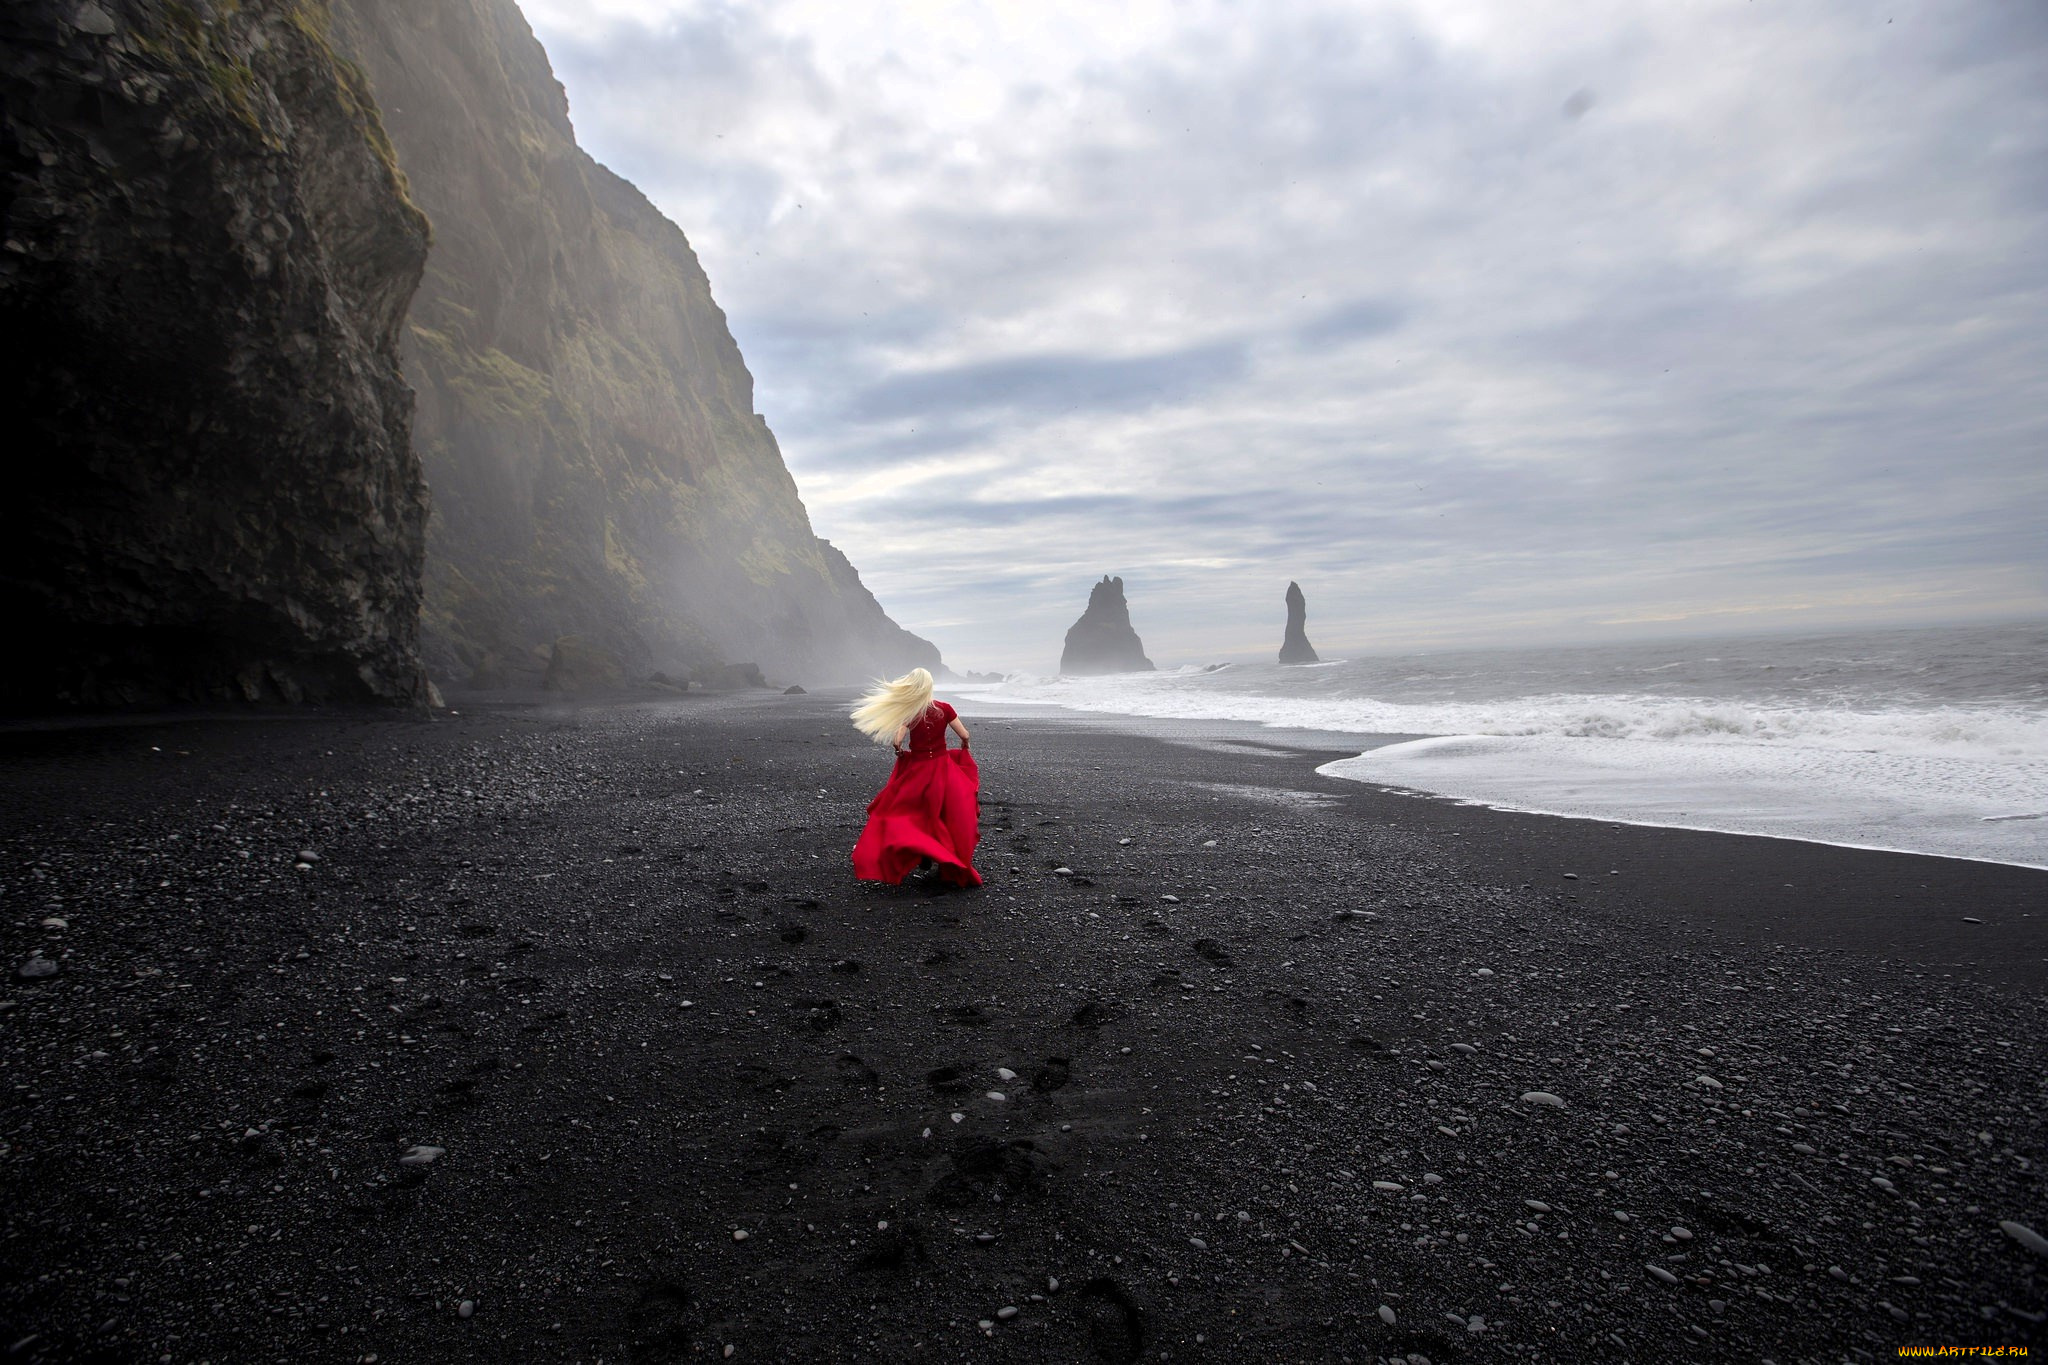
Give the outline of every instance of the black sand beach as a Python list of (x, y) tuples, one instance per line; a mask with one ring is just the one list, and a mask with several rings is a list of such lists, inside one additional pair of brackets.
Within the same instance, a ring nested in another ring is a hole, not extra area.
[(1903, 1345), (2043, 1345), (2048, 1261), (2000, 1222), (2048, 1233), (2043, 1116), (2048, 1089), (2048, 873), (1984, 864), (1487, 812), (1316, 777), (1340, 753), (1217, 734), (1184, 744), (1047, 718), (979, 718), (963, 703), (984, 775), (982, 891), (935, 894), (854, 884), (846, 854), (888, 761), (844, 724), (840, 697), (695, 698), (601, 707), (475, 706), (426, 722), (339, 716), (76, 725), (0, 732), (0, 876), (11, 978), (0, 1001), (1, 1345), (18, 1361), (1098, 1361), (1879, 1360)]

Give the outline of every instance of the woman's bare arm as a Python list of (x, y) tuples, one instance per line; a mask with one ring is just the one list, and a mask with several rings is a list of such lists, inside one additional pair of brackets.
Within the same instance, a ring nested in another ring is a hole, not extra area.
[(970, 748), (970, 734), (967, 728), (956, 716), (949, 724), (949, 728), (960, 738), (962, 748)]
[(910, 727), (905, 725), (898, 728), (893, 740), (893, 747), (900, 751), (907, 742)]

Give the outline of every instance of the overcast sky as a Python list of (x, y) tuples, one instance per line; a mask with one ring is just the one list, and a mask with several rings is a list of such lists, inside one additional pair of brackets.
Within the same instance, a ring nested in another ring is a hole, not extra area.
[(845, 550), (895, 619), (937, 642), (955, 667), (1049, 667), (1094, 578), (1120, 573), (1153, 658), (1171, 664), (1277, 650), (1287, 580), (1301, 581), (1322, 652), (2048, 614), (2048, 5), (2032, 0), (1418, 0), (1414, 3), (856, 4), (841, 0), (522, 0), (566, 87), (582, 143), (681, 224), (703, 261), (818, 530)]

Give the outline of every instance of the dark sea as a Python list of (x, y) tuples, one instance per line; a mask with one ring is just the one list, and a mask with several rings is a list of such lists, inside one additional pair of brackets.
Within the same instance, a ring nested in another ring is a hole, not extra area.
[(2048, 867), (2048, 624), (2029, 624), (1651, 641), (1591, 646), (1452, 651), (1339, 659), (1305, 667), (1243, 662), (1095, 678), (1049, 678), (1015, 673), (999, 684), (955, 689), (964, 695), (1138, 716), (1241, 721), (1253, 725), (1432, 738), (1362, 746), (1360, 756), (1324, 766), (1325, 774), (1500, 808), (1583, 818), (1745, 833)]

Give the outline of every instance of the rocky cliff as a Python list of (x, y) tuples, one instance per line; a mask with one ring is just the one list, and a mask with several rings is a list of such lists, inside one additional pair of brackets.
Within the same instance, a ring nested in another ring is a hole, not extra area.
[(10, 489), (0, 516), (0, 593), (8, 604), (9, 667), (0, 676), (0, 699), (14, 706), (232, 699), (423, 701), (426, 688), (416, 649), (425, 505), (397, 352), (400, 329), (427, 250), (428, 226), (407, 195), (359, 72), (332, 51), (325, 0), (8, 0), (0, 12), (0, 323), (14, 354), (0, 371), (0, 403), (11, 425)]
[(1303, 664), (1319, 662), (1319, 657), (1305, 635), (1305, 597), (1297, 583), (1290, 580), (1285, 596), (1287, 614), (1283, 642), (1278, 657), (1280, 664)]
[(1154, 666), (1144, 653), (1142, 643), (1131, 622), (1122, 578), (1106, 576), (1093, 586), (1086, 610), (1066, 634), (1060, 668), (1062, 674), (1084, 675), (1153, 670)]
[(539, 683), (558, 637), (575, 636), (582, 657), (610, 658), (624, 676), (708, 668), (723, 660), (752, 660), (780, 680), (830, 681), (939, 665), (937, 649), (891, 623), (841, 554), (815, 536), (767, 423), (753, 409), (753, 383), (685, 235), (634, 189), (577, 147), (563, 91), (513, 0), (336, 0), (339, 33), (367, 72), (414, 193), (435, 224), (435, 247), (405, 335), (405, 369), (420, 393), (415, 432), (433, 494), (424, 615), (428, 664), (438, 678), (479, 686)]

